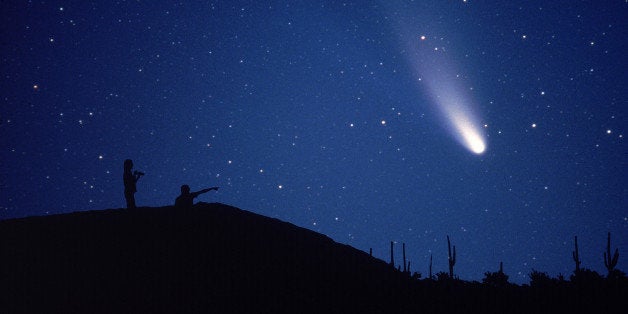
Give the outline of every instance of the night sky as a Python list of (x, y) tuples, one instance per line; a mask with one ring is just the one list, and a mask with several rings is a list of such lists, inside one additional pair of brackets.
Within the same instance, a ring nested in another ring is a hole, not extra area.
[(463, 280), (482, 280), (485, 271), (496, 271), (501, 260), (512, 283), (528, 283), (531, 269), (568, 277), (575, 267), (572, 256), (574, 234), (578, 236), (582, 266), (606, 275), (603, 261), (607, 232), (612, 232), (612, 248), (620, 248), (619, 269), (628, 271), (628, 183), (626, 134), (628, 107), (628, 5), (625, 0), (583, 1), (429, 1), (216, 1), (118, 1), (4, 1), (0, 2), (1, 87), (0, 126), (0, 219), (125, 207), (122, 178), (124, 160), (130, 158), (145, 175), (138, 183), (137, 206), (173, 205), (181, 184), (189, 184), (193, 191), (217, 185), (221, 189), (198, 196), (197, 201), (224, 203), (319, 232), (388, 261), (390, 240), (398, 242), (396, 261), (401, 261), (401, 243), (405, 243), (412, 269), (427, 276), (430, 253), (434, 258), (434, 272), (447, 271), (447, 234), (458, 252), (455, 273)]

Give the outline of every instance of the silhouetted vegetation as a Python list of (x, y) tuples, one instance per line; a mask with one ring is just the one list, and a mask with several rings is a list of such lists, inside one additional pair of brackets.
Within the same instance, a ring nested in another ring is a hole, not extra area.
[(503, 264), (504, 263), (500, 262), (500, 266), (498, 271), (496, 272), (486, 272), (484, 277), (482, 281), (484, 285), (485, 284), (489, 286), (502, 288), (507, 286), (509, 284), (508, 281), (508, 275), (506, 275), (503, 271)]
[(438, 282), (447, 282), (451, 280), (449, 279), (454, 279), (446, 272), (442, 271), (437, 273), (436, 273), (435, 277)]
[(576, 272), (580, 271), (580, 267), (581, 261), (579, 257), (578, 244), (577, 240), (577, 236), (574, 236), (575, 245), (575, 249), (576, 250), (572, 251), (572, 257), (575, 263), (575, 272)]
[(449, 276), (450, 278), (454, 278), (454, 274), (453, 269), (456, 262), (456, 248), (454, 244), (453, 249), (453, 256), (452, 253), (451, 246), (449, 236), (447, 236), (448, 252), (448, 258), (449, 272)]
[[(628, 280), (625, 273), (617, 269), (618, 249), (612, 255), (609, 235), (604, 260), (609, 272), (606, 277), (578, 265), (567, 281), (561, 274), (556, 279), (541, 271), (531, 270), (529, 285), (511, 284), (501, 261), (497, 271), (485, 273), (482, 282), (460, 280), (454, 276), (453, 267), (456, 262), (456, 248), (448, 241), (448, 271), (433, 272), (430, 255), (429, 276), (422, 278), (420, 272), (412, 272), (402, 244), (403, 266), (394, 264), (394, 242), (391, 242), (391, 263), (374, 258), (371, 252), (363, 252), (335, 242), (323, 235), (286, 223), (220, 204), (199, 203), (184, 212), (173, 207), (151, 208), (141, 207), (134, 210), (112, 210), (0, 221), (0, 247), (3, 253), (0, 264), (0, 313), (116, 313), (120, 312), (153, 313), (188, 313), (207, 312), (230, 313), (558, 313), (571, 312), (594, 313), (623, 313), (628, 307)], [(572, 257), (579, 262), (577, 243)]]
[(619, 255), (618, 250), (619, 249), (616, 249), (613, 256), (611, 258), (611, 236), (609, 231), (607, 241), (607, 249), (605, 253), (604, 254), (604, 264), (608, 271), (609, 276), (613, 271), (617, 264)]
[(429, 272), (429, 275), (428, 279), (434, 279), (432, 270), (433, 260), (433, 256), (434, 255), (430, 254)]
[(557, 285), (558, 281), (557, 280), (550, 277), (547, 273), (543, 272), (537, 271), (533, 269), (531, 273), (529, 274), (530, 282), (530, 286), (536, 288), (544, 288), (542, 289), (550, 288)]

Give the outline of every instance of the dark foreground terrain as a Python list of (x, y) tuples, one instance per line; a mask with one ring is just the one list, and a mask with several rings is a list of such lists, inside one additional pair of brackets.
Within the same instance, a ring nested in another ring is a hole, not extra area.
[(412, 279), (384, 262), (354, 248), (336, 243), (327, 237), (302, 228), (225, 205), (200, 203), (190, 210), (184, 211), (169, 207), (79, 212), (70, 214), (0, 221), (0, 313), (314, 313), (627, 313), (628, 293), (626, 285), (603, 281), (594, 284), (570, 284), (534, 287), (509, 285), (497, 287), (454, 280), (437, 281)]

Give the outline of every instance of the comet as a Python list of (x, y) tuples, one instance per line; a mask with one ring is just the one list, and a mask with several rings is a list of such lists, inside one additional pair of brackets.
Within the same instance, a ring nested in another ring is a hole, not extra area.
[(473, 154), (482, 155), (487, 149), (487, 143), (483, 134), (481, 125), (476, 115), (477, 109), (473, 97), (470, 79), (465, 73), (469, 68), (473, 69), (473, 64), (459, 63), (470, 59), (465, 52), (465, 43), (468, 39), (457, 30), (453, 31), (444, 24), (431, 22), (435, 16), (441, 16), (442, 12), (434, 12), (431, 5), (409, 5), (404, 1), (393, 1), (386, 1), (385, 7), (394, 19), (390, 20), (392, 26), (399, 35), (400, 51), (411, 66), (417, 85), (431, 98), (430, 102), (439, 114), (452, 137)]
[(442, 87), (448, 83), (429, 83), (427, 88), (442, 115), (444, 121), (451, 134), (457, 141), (474, 154), (480, 155), (486, 151), (486, 143), (481, 131), (480, 124), (472, 111), (473, 107), (468, 96), (461, 96), (461, 91), (459, 86)]
[(472, 152), (476, 154), (481, 154), (485, 151), (486, 147), (485, 141), (482, 137), (478, 127), (471, 121), (468, 116), (461, 114), (456, 113), (452, 113), (450, 117), (452, 124), (455, 128), (455, 132), (457, 132), (459, 141), (468, 149)]
[(473, 99), (469, 93), (467, 78), (454, 70), (461, 68), (453, 64), (452, 55), (443, 47), (437, 49), (425, 42), (430, 41), (422, 36), (419, 43), (414, 42), (414, 49), (408, 49), (415, 54), (408, 54), (414, 57), (410, 61), (414, 68), (418, 84), (425, 90), (440, 113), (447, 128), (456, 140), (472, 153), (480, 155), (486, 151), (487, 145), (483, 135), (481, 125), (475, 114), (476, 109)]

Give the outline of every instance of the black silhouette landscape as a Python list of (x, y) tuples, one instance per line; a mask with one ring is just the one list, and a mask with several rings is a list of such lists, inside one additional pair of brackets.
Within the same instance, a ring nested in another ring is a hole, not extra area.
[(624, 313), (627, 308), (628, 284), (622, 272), (614, 279), (605, 278), (585, 269), (579, 270), (578, 275), (563, 279), (550, 278), (541, 272), (533, 272), (531, 285), (510, 285), (503, 271), (487, 272), (484, 283), (455, 280), (442, 271), (433, 279), (422, 279), (417, 273), (413, 276), (350, 246), (339, 244), (325, 236), (294, 225), (221, 204), (200, 203), (187, 210), (179, 210), (171, 206), (155, 208), (143, 207), (131, 210), (115, 209), (0, 221), (0, 296), (0, 313), (301, 313)]

